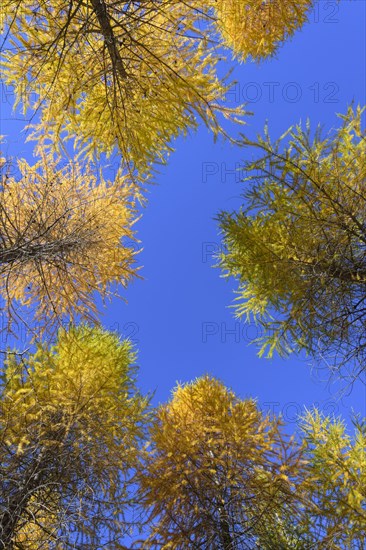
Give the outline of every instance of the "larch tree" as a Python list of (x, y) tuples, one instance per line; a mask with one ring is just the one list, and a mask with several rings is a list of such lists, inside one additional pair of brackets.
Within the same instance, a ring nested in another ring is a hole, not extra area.
[(286, 508), (282, 512), (279, 508), (269, 527), (270, 537), (259, 537), (258, 546), (269, 550), (274, 548), (297, 550), (363, 550), (366, 537), (366, 427), (365, 420), (356, 420), (354, 436), (350, 436), (342, 420), (328, 417), (313, 409), (300, 418), (297, 431), (298, 442), (302, 449), (302, 455), (294, 480), (296, 488), (296, 500), (293, 504), (291, 516)]
[(280, 434), (279, 420), (263, 416), (253, 400), (240, 400), (218, 381), (207, 376), (176, 389), (170, 402), (158, 409), (150, 430), (151, 446), (144, 460), (138, 477), (140, 485), (140, 500), (149, 513), (150, 537), (141, 544), (143, 548), (201, 549), (230, 550), (254, 547), (260, 533), (263, 539), (271, 534), (272, 545), (276, 535), (269, 531), (280, 509), (291, 513), (294, 496), (291, 477), (295, 473), (300, 456), (297, 447)]
[(125, 163), (131, 171), (148, 172), (152, 162), (165, 162), (173, 139), (197, 126), (197, 117), (216, 133), (222, 128), (218, 115), (240, 119), (244, 111), (241, 107), (230, 109), (224, 105), (225, 92), (230, 88), (229, 80), (217, 76), (217, 65), (224, 58), (221, 46), (232, 48), (237, 57), (260, 59), (274, 53), (279, 44), (304, 23), (312, 0), (252, 1), (206, 0), (202, 2), (177, 0), (157, 1), (66, 0), (36, 1), (5, 0), (2, 7), (6, 42), (3, 67), (4, 81), (14, 87), (18, 102), (41, 112), (41, 120), (34, 129), (33, 136), (59, 148), (61, 139), (72, 138), (85, 154), (120, 152)]
[(282, 354), (304, 350), (326, 364), (330, 371), (354, 378), (364, 372), (366, 356), (366, 154), (365, 138), (361, 129), (361, 108), (354, 111), (351, 107), (343, 118), (343, 124), (331, 135), (323, 138), (319, 129), (312, 135), (309, 125), (304, 129), (297, 127), (286, 134), (277, 142), (272, 143), (268, 134), (255, 141), (244, 140), (245, 144), (259, 149), (262, 154), (258, 160), (247, 163), (250, 181), (244, 193), (245, 202), (240, 212), (221, 212), (218, 217), (223, 236), (223, 250), (219, 264), (227, 277), (236, 277), (239, 283), (236, 310), (238, 318), (253, 319), (261, 327), (260, 354), (267, 352), (270, 357), (275, 349)]
[(147, 511), (150, 536), (139, 544), (138, 548), (240, 550), (272, 550), (276, 549), (301, 550), (363, 550), (366, 536), (366, 432), (364, 421), (357, 422), (354, 437), (349, 436), (342, 421), (324, 416), (315, 409), (300, 419), (298, 429), (292, 438), (284, 437), (279, 418), (264, 417), (252, 399), (240, 400), (219, 381), (206, 376), (176, 389), (170, 402), (159, 407), (151, 422), (149, 444), (139, 468), (140, 501)]
[(319, 550), (363, 550), (366, 539), (366, 423), (362, 420), (355, 423), (355, 431), (352, 438), (347, 432), (344, 423), (339, 419), (331, 419), (315, 410), (306, 414), (300, 423), (305, 444), (304, 459), (305, 466), (300, 479), (307, 498), (304, 505), (300, 506), (299, 526), (307, 534), (309, 544), (303, 548), (319, 548)]
[(2, 377), (0, 411), (0, 547), (5, 549), (76, 548), (123, 548), (123, 539), (128, 533), (133, 516), (127, 512), (133, 500), (131, 473), (136, 462), (146, 414), (147, 401), (137, 392), (134, 381), (134, 354), (129, 341), (120, 341), (116, 335), (84, 325), (67, 331), (61, 329), (54, 347), (39, 344), (37, 350), (19, 360), (11, 356)]
[(117, 175), (114, 182), (105, 180), (88, 165), (71, 162), (64, 164), (56, 161), (52, 155), (43, 153), (40, 160), (32, 166), (22, 159), (18, 164), (18, 176), (4, 175), (0, 189), (0, 295), (5, 328), (11, 329), (12, 324), (22, 321), (29, 322), (30, 330), (39, 334), (45, 328), (51, 330), (63, 321), (69, 322), (81, 317), (92, 321), (96, 320), (95, 291), (105, 299), (113, 293), (115, 284), (126, 285), (136, 273), (134, 265), (134, 254), (132, 225), (136, 218), (134, 207), (135, 196), (133, 187), (126, 176)]

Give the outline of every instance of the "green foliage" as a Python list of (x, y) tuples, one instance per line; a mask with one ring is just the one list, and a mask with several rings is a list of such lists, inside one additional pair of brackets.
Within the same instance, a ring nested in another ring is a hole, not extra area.
[(258, 160), (248, 163), (247, 168), (253, 174), (247, 179), (254, 180), (244, 192), (245, 202), (240, 212), (223, 212), (218, 216), (226, 249), (219, 261), (226, 276), (234, 276), (240, 283), (236, 311), (237, 317), (253, 318), (263, 329), (260, 352), (271, 356), (275, 349), (281, 354), (303, 349), (327, 361), (330, 368), (354, 366), (356, 376), (364, 368), (366, 353), (365, 327), (366, 311), (366, 198), (365, 194), (366, 160), (365, 141), (360, 128), (362, 111), (358, 108), (356, 113), (350, 108), (342, 125), (332, 137), (322, 138), (319, 128), (312, 138), (309, 124), (305, 131), (299, 127), (288, 131), (279, 141), (272, 143), (268, 134), (254, 142), (243, 140), (244, 144), (258, 148), (264, 154)]

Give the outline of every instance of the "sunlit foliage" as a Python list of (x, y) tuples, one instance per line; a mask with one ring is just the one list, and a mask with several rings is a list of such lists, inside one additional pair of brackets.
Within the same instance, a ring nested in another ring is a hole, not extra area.
[(135, 464), (146, 404), (145, 400), (136, 392), (131, 364), (135, 360), (129, 341), (120, 342), (116, 336), (107, 332), (82, 326), (68, 331), (60, 330), (55, 346), (39, 345), (36, 352), (18, 359), (11, 355), (2, 381), (0, 409), (0, 450), (1, 460), (0, 483), (0, 538), (5, 548), (47, 548), (46, 541), (50, 544), (49, 548), (61, 547), (96, 548), (102, 543), (116, 543), (127, 532), (129, 520), (123, 517), (131, 497), (129, 488), (130, 470)]
[(259, 539), (259, 547), (269, 549), (276, 548), (298, 550), (363, 550), (366, 537), (366, 426), (364, 419), (355, 422), (355, 432), (352, 438), (346, 430), (342, 420), (324, 416), (317, 409), (306, 413), (300, 422), (299, 441), (302, 446), (302, 455), (294, 482), (296, 486), (296, 503), (293, 503), (292, 514), (284, 507), (283, 512), (279, 509), (270, 526), (272, 542), (268, 537)]
[(314, 2), (313, 0), (247, 0), (239, 2), (233, 2), (229, 0), (216, 0), (215, 5), (218, 16), (218, 27), (221, 32), (225, 42), (233, 51), (238, 58), (242, 60), (249, 58), (258, 61), (275, 54), (282, 43), (296, 32), (307, 20), (307, 15)]
[(340, 420), (334, 420), (324, 416), (316, 410), (306, 415), (302, 423), (302, 430), (306, 446), (304, 456), (306, 466), (303, 472), (303, 485), (307, 498), (301, 509), (301, 528), (308, 533), (309, 548), (315, 546), (320, 549), (348, 550), (363, 550), (366, 537), (366, 424), (362, 421), (355, 424), (355, 434), (352, 439), (346, 432), (344, 423)]
[[(210, 17), (197, 3), (172, 0), (166, 2), (72, 1), (61, 0), (28, 2), (9, 0), (4, 7), (10, 29), (11, 45), (6, 54), (4, 77), (8, 83), (14, 84), (18, 100), (29, 106), (32, 91), (38, 95), (31, 107), (41, 106), (42, 121), (35, 135), (54, 134), (51, 138), (56, 141), (60, 133), (73, 138), (89, 154), (104, 152), (110, 153), (117, 147), (130, 167), (145, 171), (152, 160), (164, 161), (172, 139), (197, 126), (196, 114), (217, 133), (218, 128), (217, 111), (229, 116), (230, 111), (220, 103), (227, 87), (216, 75), (216, 64), (222, 56), (207, 39)], [(234, 109), (231, 114), (239, 114), (241, 109)]]
[(252, 172), (248, 179), (254, 181), (245, 188), (243, 209), (239, 212), (223, 212), (218, 216), (225, 246), (220, 263), (226, 275), (236, 277), (240, 284), (236, 310), (237, 316), (249, 319), (254, 318), (263, 330), (260, 354), (267, 352), (270, 357), (275, 349), (283, 354), (304, 349), (314, 355), (331, 369), (350, 369), (352, 376), (357, 376), (364, 368), (366, 356), (366, 226), (366, 153), (365, 140), (361, 130), (361, 110), (354, 111), (350, 109), (344, 119), (343, 125), (331, 136), (322, 139), (319, 129), (313, 137), (309, 127), (305, 130), (298, 127), (273, 144), (267, 134), (256, 142), (244, 141), (264, 153), (258, 160), (248, 163), (247, 169)]
[(78, 148), (82, 148), (87, 155), (118, 150), (131, 171), (147, 172), (152, 162), (164, 162), (175, 137), (196, 127), (200, 118), (216, 133), (223, 130), (219, 115), (236, 119), (244, 114), (241, 107), (230, 109), (224, 105), (225, 92), (231, 87), (228, 80), (217, 76), (217, 65), (223, 58), (222, 47), (232, 48), (238, 57), (258, 59), (272, 54), (279, 43), (292, 34), (306, 19), (305, 13), (311, 3), (309, 0), (280, 2), (234, 1), (205, 2), (173, 0), (158, 2), (151, 0), (140, 2), (100, 0), (39, 0), (33, 1), (5, 0), (3, 7), (6, 34), (10, 46), (5, 50), (4, 81), (14, 87), (17, 99), (23, 106), (41, 110), (41, 123), (36, 126), (34, 136), (44, 139), (48, 136), (55, 147), (59, 147), (60, 136), (74, 139)]
[(341, 421), (322, 416), (317, 410), (307, 413), (302, 419), (295, 438), (287, 439), (281, 432), (281, 421), (263, 416), (252, 399), (240, 400), (217, 380), (207, 376), (187, 385), (177, 387), (170, 402), (158, 409), (150, 429), (150, 446), (145, 455), (139, 474), (141, 502), (149, 513), (150, 537), (139, 545), (143, 548), (159, 548), (170, 549), (200, 548), (220, 550), (241, 550), (259, 548), (266, 550), (280, 549), (309, 550), (313, 548), (339, 550), (362, 550), (365, 538), (366, 521), (366, 427), (361, 421), (357, 423), (355, 438), (349, 437)]
[(151, 447), (140, 476), (141, 488), (141, 500), (149, 511), (152, 524), (150, 537), (143, 546), (147, 548), (191, 548), (222, 549), (251, 547), (260, 533), (265, 540), (278, 510), (285, 506), (290, 514), (293, 496), (292, 475), (295, 470), (299, 456), (297, 451), (280, 433), (278, 420), (271, 420), (261, 414), (253, 400), (242, 401), (215, 379), (205, 377), (184, 386), (178, 386), (169, 404), (160, 406), (150, 432)]
[(72, 162), (62, 166), (50, 155), (43, 154), (40, 160), (31, 166), (24, 159), (18, 162), (19, 177), (5, 175), (0, 188), (0, 294), (3, 301), (3, 310), (10, 324), (27, 317), (27, 312), (33, 314), (39, 331), (46, 327), (50, 329), (64, 319), (73, 320), (77, 315), (94, 320), (96, 313), (93, 292), (97, 290), (104, 299), (110, 294), (113, 282), (125, 286), (135, 273), (133, 247), (125, 243), (133, 237), (131, 227), (134, 220), (132, 189), (126, 178), (118, 175), (114, 181), (98, 180), (98, 175), (91, 167)]

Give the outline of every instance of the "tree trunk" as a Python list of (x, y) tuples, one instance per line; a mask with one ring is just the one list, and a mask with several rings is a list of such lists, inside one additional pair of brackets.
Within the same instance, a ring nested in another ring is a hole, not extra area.
[(73, 249), (75, 249), (81, 245), (81, 241), (74, 240), (70, 241), (65, 240), (65, 241), (61, 240), (42, 244), (27, 244), (27, 243), (9, 248), (0, 249), (0, 264), (9, 264), (18, 261), (28, 261), (37, 258), (39, 259), (54, 258), (69, 252)]
[(219, 510), (220, 518), (220, 537), (222, 545), (223, 550), (233, 550), (234, 548), (232, 537), (230, 531), (227, 515), (224, 509), (221, 506)]

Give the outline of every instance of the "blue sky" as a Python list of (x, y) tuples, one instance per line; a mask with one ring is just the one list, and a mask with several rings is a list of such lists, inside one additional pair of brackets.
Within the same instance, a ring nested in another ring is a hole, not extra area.
[[(229, 305), (233, 303), (235, 283), (221, 279), (219, 270), (213, 268), (213, 252), (219, 251), (220, 243), (215, 216), (220, 209), (232, 210), (240, 207), (243, 185), (233, 170), (250, 157), (252, 151), (237, 148), (220, 139), (215, 145), (211, 134), (202, 125), (197, 133), (175, 142), (176, 151), (171, 155), (168, 166), (162, 169), (156, 178), (157, 184), (148, 188), (148, 203), (136, 228), (143, 249), (138, 258), (143, 279), (135, 282), (123, 293), (129, 303), (117, 300), (107, 305), (102, 324), (132, 338), (138, 350), (139, 384), (143, 391), (155, 391), (154, 403), (166, 400), (177, 381), (186, 382), (207, 372), (218, 377), (242, 397), (256, 397), (263, 410), (281, 413), (291, 426), (302, 409), (316, 403), (324, 412), (340, 414), (348, 418), (352, 408), (366, 415), (366, 390), (363, 384), (355, 384), (351, 393), (340, 399), (336, 386), (327, 386), (328, 374), (326, 370), (313, 371), (310, 362), (291, 357), (286, 360), (276, 357), (271, 360), (258, 359), (256, 347), (248, 343), (256, 333), (256, 327), (242, 324), (235, 320)], [(292, 124), (310, 119), (314, 126), (321, 123), (326, 131), (338, 124), (336, 114), (344, 112), (350, 102), (365, 104), (365, 35), (366, 3), (362, 0), (318, 1), (308, 24), (280, 49), (276, 58), (259, 65), (249, 63), (235, 66), (233, 77), (238, 82), (227, 97), (228, 104), (233, 106), (246, 101), (248, 110), (254, 112), (242, 130), (250, 137), (261, 131), (267, 119), (271, 134), (275, 139)], [(20, 134), (24, 121), (15, 119), (10, 113), (11, 89), (2, 87), (2, 121), (0, 133), (8, 135), (5, 151), (8, 155), (31, 157), (31, 146), (24, 144)]]

